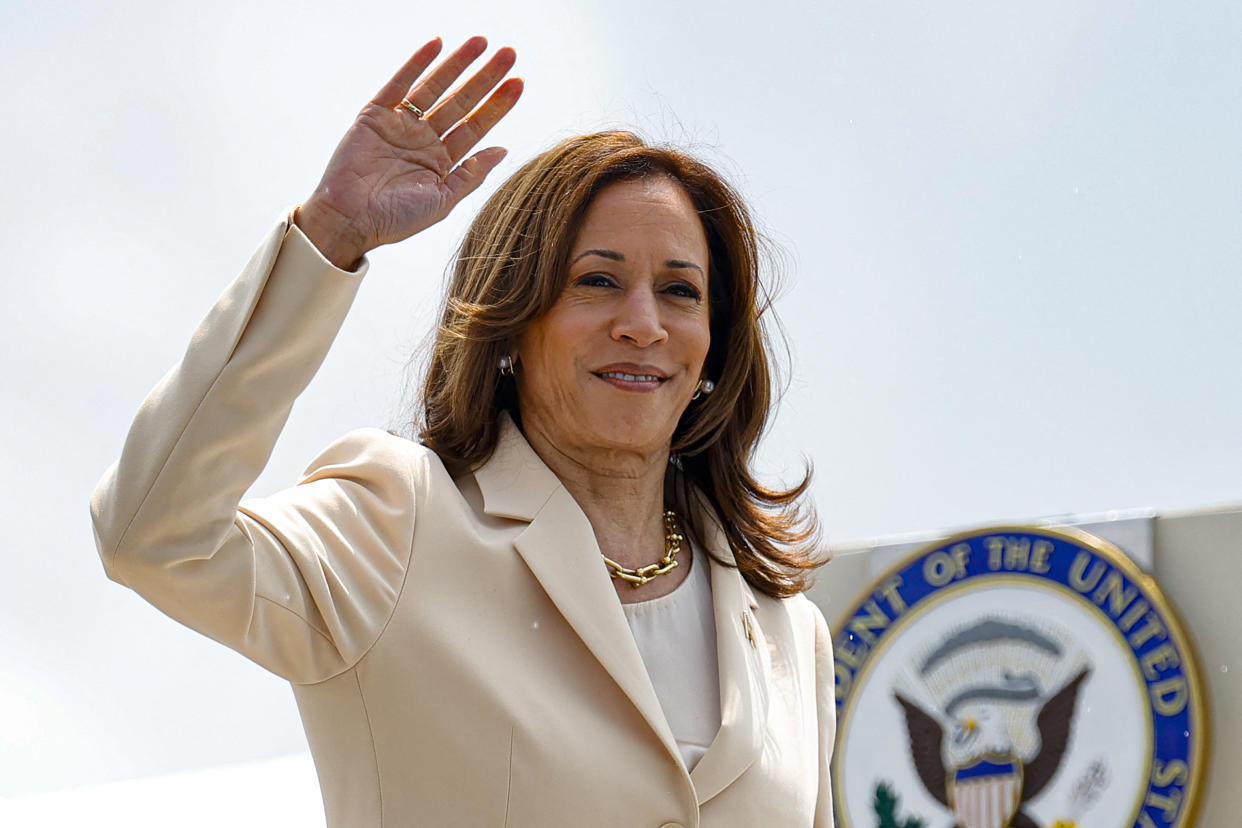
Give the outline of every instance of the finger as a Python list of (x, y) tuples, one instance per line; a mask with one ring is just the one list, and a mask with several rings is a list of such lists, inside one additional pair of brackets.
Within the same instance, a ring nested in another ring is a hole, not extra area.
[(431, 111), (426, 119), (439, 135), (445, 133), (455, 124), (467, 116), (478, 104), (504, 77), (512, 68), (516, 60), (516, 53), (512, 48), (506, 47), (501, 49), (475, 74), (465, 83), (454, 91)]
[(445, 184), (453, 195), (454, 204), (460, 201), (480, 186), (488, 175), (507, 155), (507, 150), (497, 147), (492, 147), (475, 154), (458, 166), (445, 180)]
[(441, 38), (437, 37), (418, 49), (374, 97), (373, 103), (389, 108), (397, 106), (413, 84), (439, 54), (443, 44)]
[(405, 96), (421, 110), (428, 111), (465, 70), (475, 60), (487, 49), (487, 39), (481, 36), (476, 36), (469, 39), (443, 61), (425, 78), (409, 89)]
[(511, 78), (503, 83), (483, 104), (449, 132), (442, 140), (449, 154), (452, 163), (456, 163), (492, 129), (515, 105), (524, 88), (523, 80), (519, 78)]

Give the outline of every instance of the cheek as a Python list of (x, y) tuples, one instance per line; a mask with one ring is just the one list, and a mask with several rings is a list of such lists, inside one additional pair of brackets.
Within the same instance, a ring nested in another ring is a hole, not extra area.
[(692, 366), (697, 368), (701, 371), (710, 349), (711, 341), (711, 333), (710, 324), (707, 318), (703, 317), (688, 324), (683, 336), (687, 346), (687, 357)]
[(556, 324), (556, 318), (546, 318), (536, 325), (532, 325), (518, 343), (518, 375), (519, 402), (533, 403), (542, 407), (555, 407), (564, 405), (571, 387), (575, 382), (577, 371), (575, 361), (574, 335), (565, 326)]
[(572, 359), (573, 334), (561, 325), (549, 324), (555, 320), (545, 320), (544, 324), (528, 332), (521, 342), (520, 347), (525, 360), (532, 365), (538, 365), (541, 371), (559, 375), (564, 369), (564, 364)]

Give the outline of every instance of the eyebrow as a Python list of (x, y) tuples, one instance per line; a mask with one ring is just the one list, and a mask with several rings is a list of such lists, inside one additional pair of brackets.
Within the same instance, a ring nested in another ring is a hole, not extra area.
[[(570, 262), (572, 264), (587, 256), (593, 255), (614, 261), (625, 262), (625, 257), (622, 253), (608, 249), (588, 249), (577, 256)], [(665, 267), (692, 269), (696, 270), (703, 274), (703, 269), (698, 265), (690, 261), (674, 259), (664, 262)]]

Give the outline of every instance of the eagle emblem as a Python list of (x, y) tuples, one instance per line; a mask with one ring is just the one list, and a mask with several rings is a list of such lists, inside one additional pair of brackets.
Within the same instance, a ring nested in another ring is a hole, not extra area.
[(1038, 823), (1022, 811), (1022, 805), (1043, 791), (1059, 769), (1069, 739), (1079, 688), (1091, 671), (1084, 669), (1044, 703), (1036, 718), (1040, 747), (1037, 754), (1026, 761), (1015, 753), (1011, 743), (996, 724), (995, 718), (982, 722), (974, 718), (955, 724), (956, 736), (976, 739), (982, 750), (967, 763), (948, 769), (943, 758), (945, 738), (953, 738), (936, 718), (899, 693), (894, 696), (903, 709), (910, 741), (910, 750), (918, 776), (931, 796), (955, 813), (959, 828), (1039, 828)]

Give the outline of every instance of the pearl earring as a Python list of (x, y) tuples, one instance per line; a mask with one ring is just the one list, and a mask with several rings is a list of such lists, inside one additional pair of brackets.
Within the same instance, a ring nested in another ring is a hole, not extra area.
[(700, 380), (696, 387), (692, 400), (696, 399), (703, 395), (711, 394), (714, 391), (715, 385), (712, 380), (704, 378)]
[(514, 372), (514, 364), (511, 356), (507, 355), (500, 356), (498, 363), (499, 372), (501, 376), (509, 375), (510, 377)]

